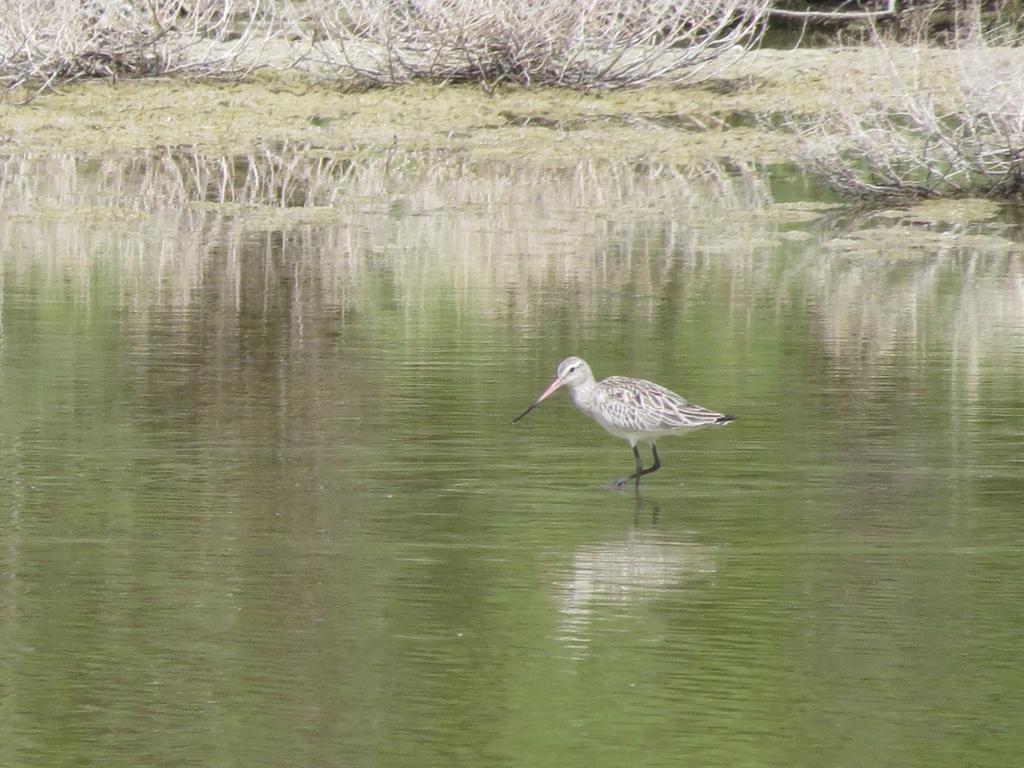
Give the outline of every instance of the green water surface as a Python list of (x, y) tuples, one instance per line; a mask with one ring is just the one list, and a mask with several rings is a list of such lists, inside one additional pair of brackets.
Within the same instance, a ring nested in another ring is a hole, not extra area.
[[(1024, 750), (1024, 240), (1011, 212), (971, 203), (864, 211), (836, 203), (799, 178), (750, 168), (674, 169), (585, 163), (566, 170), (421, 164), (347, 166), (297, 192), (227, 196), (208, 180), (190, 185), (161, 166), (38, 156), (7, 161), (0, 249), (0, 766), (928, 766), (1019, 766)], [(662, 470), (646, 478), (642, 495), (604, 491), (604, 482), (633, 468), (629, 447), (576, 413), (563, 393), (512, 425), (569, 353), (585, 357), (598, 375), (643, 375), (739, 419), (727, 428), (661, 441)]]

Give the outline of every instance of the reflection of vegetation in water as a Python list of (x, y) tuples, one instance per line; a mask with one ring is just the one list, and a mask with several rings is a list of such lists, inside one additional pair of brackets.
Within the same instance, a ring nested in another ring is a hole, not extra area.
[[(1, 230), (10, 268), (42, 269), (51, 277), (107, 269), (123, 284), (122, 299), (143, 313), (161, 306), (187, 307), (204, 294), (230, 311), (268, 291), (290, 304), (295, 321), (328, 305), (346, 310), (403, 306), (409, 311), (451, 301), (459, 312), (496, 316), (541, 317), (563, 305), (584, 320), (612, 302), (616, 312), (650, 316), (674, 291), (699, 291), (704, 276), (727, 277), (737, 316), (746, 316), (754, 294), (779, 302), (811, 296), (835, 350), (862, 349), (879, 356), (894, 343), (917, 343), (934, 322), (978, 338), (970, 349), (984, 349), (1012, 330), (1022, 302), (1012, 283), (1021, 268), (1017, 248), (989, 222), (993, 209), (959, 204), (948, 210), (917, 208), (860, 221), (828, 223), (827, 208), (773, 203), (768, 182), (751, 168), (705, 165), (694, 169), (584, 162), (567, 171), (397, 154), (359, 162), (284, 145), (242, 157), (208, 156), (182, 149), (142, 154), (128, 161), (14, 155), (4, 160), (0, 200), (7, 214)], [(772, 255), (784, 240), (789, 253), (784, 275)], [(824, 250), (790, 234), (822, 232)], [(69, 281), (88, 301), (86, 278)], [(31, 244), (46, 241), (50, 247), (40, 253)]]
[[(125, 280), (135, 275), (138, 296), (150, 295), (161, 284), (179, 292), (171, 303), (188, 303), (196, 280), (214, 280), (228, 291), (241, 283), (246, 260), (239, 251), (251, 247), (258, 231), (280, 240), (280, 252), (270, 255), (269, 269), (287, 269), (290, 262), (302, 263), (305, 278), (296, 289), (350, 285), (383, 255), (400, 287), (412, 297), (435, 285), (473, 286), (472, 298), (486, 307), (496, 292), (513, 286), (541, 288), (610, 276), (609, 244), (636, 239), (639, 228), (655, 227), (668, 244), (722, 249), (756, 242), (759, 222), (725, 228), (718, 225), (715, 211), (759, 207), (767, 194), (764, 181), (749, 168), (705, 165), (690, 173), (673, 167), (582, 162), (569, 170), (536, 169), (500, 163), (472, 164), (406, 154), (356, 162), (312, 156), (285, 147), (272, 157), (269, 152), (245, 157), (210, 157), (184, 151), (147, 154), (128, 163), (80, 161), (73, 156), (9, 158), (0, 198), (22, 227), (38, 220), (41, 210), (55, 219), (57, 233), (96, 234), (110, 224), (107, 237), (120, 233), (109, 252), (139, 247), (129, 233), (157, 234), (156, 254), (142, 259), (137, 252), (123, 258)], [(227, 251), (213, 272), (203, 269), (211, 246)], [(96, 217), (96, 201), (109, 202), (108, 215)], [(69, 241), (62, 250), (74, 263), (76, 246)], [(87, 240), (77, 247), (79, 258), (90, 250)], [(139, 220), (138, 210), (151, 211), (151, 218)], [(56, 189), (45, 179), (59, 179)], [(104, 222), (98, 231), (88, 223)]]
[(842, 231), (834, 231), (822, 242), (829, 256), (819, 261), (810, 274), (817, 294), (828, 299), (828, 309), (822, 312), (827, 349), (837, 358), (856, 350), (859, 363), (884, 361), (903, 351), (923, 363), (944, 349), (951, 364), (963, 365), (966, 372), (978, 371), (981, 349), (997, 355), (1005, 343), (1014, 341), (1024, 315), (1024, 300), (1018, 287), (1024, 273), (1024, 256), (1009, 227), (995, 220), (999, 207), (981, 200), (924, 204), (903, 210), (883, 211), (868, 215)]

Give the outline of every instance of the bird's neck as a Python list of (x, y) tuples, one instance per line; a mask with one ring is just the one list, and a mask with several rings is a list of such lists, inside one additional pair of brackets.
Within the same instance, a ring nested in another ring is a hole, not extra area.
[(570, 393), (573, 401), (577, 408), (587, 411), (593, 400), (596, 388), (596, 381), (591, 378), (571, 388)]

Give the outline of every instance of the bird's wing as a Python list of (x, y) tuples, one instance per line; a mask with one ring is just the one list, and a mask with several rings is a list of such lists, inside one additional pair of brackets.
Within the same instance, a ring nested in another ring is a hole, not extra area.
[(658, 384), (645, 380), (622, 377), (609, 377), (601, 382), (601, 389), (604, 396), (606, 412), (613, 417), (618, 424), (634, 431), (651, 431), (692, 428), (719, 423), (725, 418), (722, 414), (692, 403), (676, 393)]

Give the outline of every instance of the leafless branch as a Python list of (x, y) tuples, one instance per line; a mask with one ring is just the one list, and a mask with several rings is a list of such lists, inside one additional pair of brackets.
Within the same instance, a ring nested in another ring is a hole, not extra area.
[(897, 15), (896, 0), (887, 0), (886, 8), (873, 11), (866, 10), (860, 11), (845, 11), (835, 10), (831, 11), (809, 10), (799, 11), (780, 8), (771, 8), (768, 12), (771, 16), (820, 22), (843, 22), (866, 19), (880, 19)]

